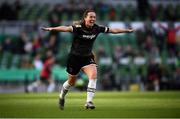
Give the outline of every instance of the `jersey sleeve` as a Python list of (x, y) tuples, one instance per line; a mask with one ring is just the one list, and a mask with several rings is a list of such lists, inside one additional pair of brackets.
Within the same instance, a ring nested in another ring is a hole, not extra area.
[(72, 25), (73, 31), (71, 32), (76, 33), (78, 32), (80, 27), (82, 26), (80, 25)]
[(108, 27), (102, 26), (98, 26), (99, 32), (102, 33), (108, 33), (109, 29)]

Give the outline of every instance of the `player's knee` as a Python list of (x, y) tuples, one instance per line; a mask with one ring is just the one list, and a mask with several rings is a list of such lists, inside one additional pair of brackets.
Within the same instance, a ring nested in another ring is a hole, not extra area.
[(90, 79), (96, 79), (97, 77), (97, 72), (94, 72), (87, 77)]
[(69, 83), (72, 87), (73, 86), (75, 85), (75, 81), (69, 81)]
[(74, 86), (75, 85), (76, 77), (77, 76), (70, 76), (69, 75), (68, 82), (71, 86)]

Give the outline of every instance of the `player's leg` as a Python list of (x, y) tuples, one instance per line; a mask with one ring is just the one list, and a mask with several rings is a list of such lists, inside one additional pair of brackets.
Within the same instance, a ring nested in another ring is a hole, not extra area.
[(74, 75), (68, 74), (68, 80), (65, 82), (64, 83), (60, 92), (59, 99), (59, 103), (60, 109), (64, 110), (62, 109), (64, 109), (65, 97), (69, 90), (71, 86), (74, 86), (76, 79), (76, 75)]
[(61, 97), (59, 98), (63, 98), (61, 99), (65, 98), (65, 96), (72, 85), (73, 86), (74, 86), (76, 79), (76, 75), (74, 75), (68, 74), (68, 80), (65, 82), (64, 83), (62, 87), (61, 92), (59, 96)]
[(53, 92), (55, 88), (55, 84), (53, 79), (49, 78), (48, 80), (49, 86), (48, 84), (47, 92)]
[(154, 87), (154, 91), (157, 92), (159, 92), (160, 88), (159, 84), (159, 80), (157, 79), (156, 78), (153, 82)]
[(87, 96), (86, 105), (85, 103), (86, 108), (89, 108), (94, 109), (95, 107), (92, 102), (93, 100), (93, 99), (95, 92), (96, 88), (97, 76), (97, 69), (96, 64), (89, 64), (91, 65), (84, 66), (82, 69), (87, 76), (88, 76), (89, 82), (87, 88)]
[(42, 83), (40, 82), (42, 81), (38, 80), (29, 85), (27, 89), (28, 89), (28, 92), (32, 92), (33, 90), (38, 88), (38, 86)]
[(67, 69), (66, 69), (68, 73), (68, 80), (65, 82), (64, 83), (60, 92), (59, 99), (59, 103), (60, 109), (64, 109), (65, 97), (68, 92), (68, 91), (70, 88), (70, 87), (75, 85), (76, 80), (76, 76), (79, 72), (81, 68), (81, 66), (79, 60), (81, 60), (80, 58), (74, 55), (70, 54), (68, 57), (67, 64)]

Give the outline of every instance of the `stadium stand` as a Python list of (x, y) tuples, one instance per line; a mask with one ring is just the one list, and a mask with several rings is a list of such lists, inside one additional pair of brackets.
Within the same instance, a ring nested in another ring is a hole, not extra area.
[[(39, 78), (39, 71), (33, 67), (33, 59), (36, 53), (42, 53), (42, 60), (45, 56), (45, 54), (48, 50), (52, 50), (49, 45), (50, 41), (49, 34), (39, 30), (39, 26), (46, 26), (50, 24), (49, 22), (50, 16), (53, 13), (58, 16), (59, 20), (58, 24), (68, 25), (73, 20), (79, 20), (81, 13), (85, 8), (92, 8), (94, 7), (97, 12), (97, 19), (99, 23), (110, 26), (116, 23), (121, 24), (125, 27), (136, 25), (137, 29), (136, 33), (119, 35), (103, 34), (99, 35), (96, 41), (94, 49), (98, 58), (99, 70), (100, 70), (99, 74), (100, 82), (102, 82), (99, 87), (103, 89), (105, 88), (103, 83), (109, 82), (109, 89), (115, 88), (119, 90), (128, 89), (126, 86), (132, 84), (148, 84), (148, 68), (150, 60), (153, 59), (157, 62), (162, 72), (161, 78), (162, 88), (166, 82), (166, 88), (173, 88), (170, 86), (172, 82), (178, 80), (180, 74), (177, 73), (180, 66), (180, 39), (179, 30), (176, 34), (176, 49), (172, 51), (168, 49), (166, 32), (161, 29), (157, 29), (154, 25), (160, 23), (159, 22), (168, 27), (168, 23), (172, 22), (176, 28), (179, 26), (180, 14), (179, 2), (164, 2), (168, 4), (163, 4), (160, 2), (154, 2), (150, 1), (149, 8), (144, 18), (142, 18), (138, 10), (138, 4), (135, 5), (130, 2), (117, 2), (116, 0), (112, 0), (112, 4), (108, 4), (108, 0), (96, 2), (97, 1), (86, 1), (76, 8), (71, 8), (68, 6), (74, 6), (79, 1), (69, 1), (63, 2), (61, 1), (57, 4), (43, 2), (30, 2), (27, 0), (26, 2), (16, 3), (17, 7), (16, 8), (18, 16), (13, 18), (6, 16), (0, 18), (0, 81), (23, 81), (27, 80), (32, 81)], [(72, 39), (72, 35), (69, 33), (60, 33), (57, 38), (58, 42), (57, 52), (55, 55), (57, 60), (57, 64), (53, 70), (53, 76), (55, 80), (60, 81), (66, 80), (65, 66)], [(7, 7), (11, 8), (12, 2), (8, 3), (1, 1), (0, 8), (0, 14), (6, 14), (3, 9)], [(104, 49), (107, 57), (102, 60), (98, 53), (101, 45)], [(25, 47), (25, 51), (21, 54), (15, 50), (19, 47)], [(115, 59), (115, 52), (117, 46), (120, 49), (118, 59)], [(17, 45), (21, 36), (23, 40), (21, 46)], [(25, 36), (19, 35), (23, 31), (25, 32)], [(6, 39), (10, 39), (10, 43), (6, 43)], [(104, 76), (106, 73), (109, 74), (109, 78), (105, 78), (108, 76)], [(92, 2), (89, 7), (86, 3)], [(122, 81), (125, 85), (124, 89), (123, 86)], [(108, 63), (110, 65), (103, 65)], [(162, 38), (161, 42), (158, 41)], [(139, 25), (139, 21), (141, 25)]]

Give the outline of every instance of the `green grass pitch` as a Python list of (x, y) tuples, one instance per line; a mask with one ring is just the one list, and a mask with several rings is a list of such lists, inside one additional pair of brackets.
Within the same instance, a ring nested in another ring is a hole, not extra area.
[(23, 117), (25, 118), (29, 118), (37, 117), (35, 118), (43, 117), (50, 118), (54, 117), (61, 118), (65, 117), (70, 118), (121, 118), (119, 117), (128, 118), (134, 117), (138, 118), (155, 117), (155, 118), (159, 117), (164, 118), (180, 117), (180, 92), (157, 92), (159, 93), (153, 92), (98, 92), (97, 90), (95, 97), (94, 102), (96, 106), (96, 110), (85, 110), (84, 105), (86, 98), (86, 92), (70, 92), (67, 96), (65, 107), (65, 110), (61, 111), (58, 107), (58, 93), (51, 93), (53, 94), (44, 93), (18, 94), (0, 94), (0, 118), (15, 118), (13, 117), (19, 118)]

